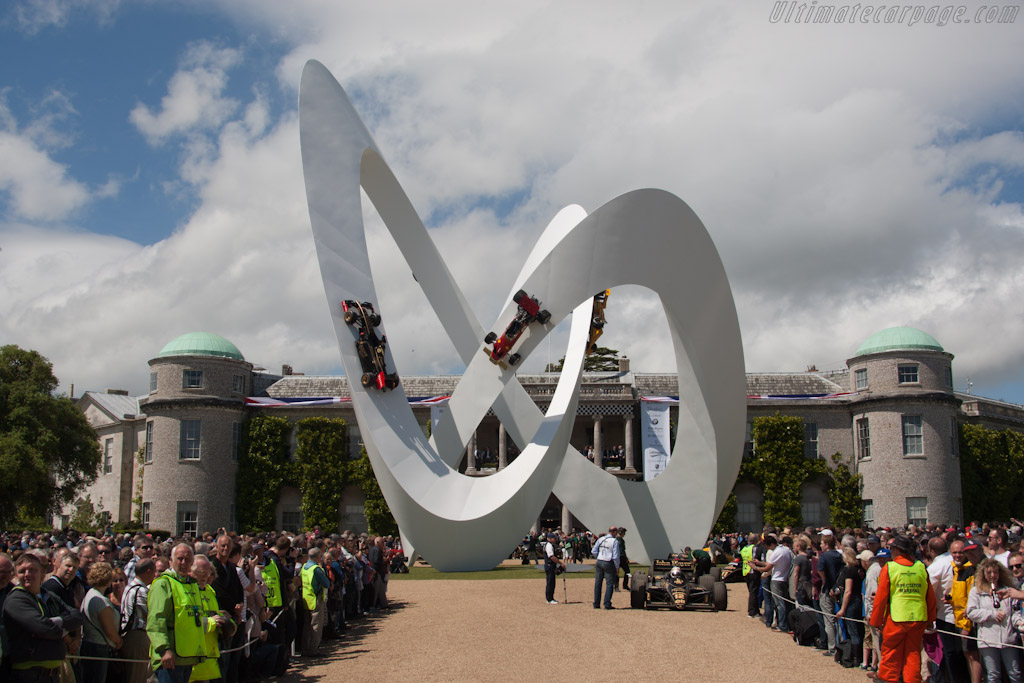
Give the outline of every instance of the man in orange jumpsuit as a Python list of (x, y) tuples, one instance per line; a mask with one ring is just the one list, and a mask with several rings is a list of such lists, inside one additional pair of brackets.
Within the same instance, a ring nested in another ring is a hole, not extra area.
[(876, 680), (898, 682), (911, 683), (921, 683), (921, 656), (923, 636), (926, 629), (936, 619), (936, 598), (923, 563), (915, 559), (914, 543), (909, 537), (901, 535), (893, 539), (891, 547), (894, 557), (881, 572), (870, 623), (882, 632), (881, 659)]

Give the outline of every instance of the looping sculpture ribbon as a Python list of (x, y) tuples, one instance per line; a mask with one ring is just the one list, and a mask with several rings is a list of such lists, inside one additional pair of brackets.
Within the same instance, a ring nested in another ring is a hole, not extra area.
[[(301, 150), (309, 211), (319, 265), (346, 376), (361, 376), (353, 328), (343, 323), (341, 300), (377, 301), (365, 239), (360, 192), (361, 186), (382, 218), (467, 368), (429, 441), (416, 420), (401, 386), (385, 393), (350, 382), (352, 402), (374, 473), (399, 526), (407, 554), (418, 553), (443, 572), (489, 569), (501, 562), (536, 520), (551, 491), (590, 529), (599, 530), (613, 524), (630, 528), (629, 556), (642, 564), (685, 546), (701, 546), (733, 486), (742, 455), (746, 406), (743, 353), (735, 305), (721, 260), (702, 222), (682, 200), (662, 190), (644, 189), (622, 194), (589, 215), (577, 205), (568, 206), (554, 217), (529, 255), (496, 322), (485, 330), (473, 313), (419, 217), (341, 86), (321, 63), (310, 60), (302, 72), (299, 102)], [(575, 420), (594, 293), (623, 284), (643, 285), (660, 296), (672, 336), (679, 383), (679, 408), (675, 448), (666, 470), (649, 482), (624, 481), (592, 464), (568, 444)], [(515, 349), (525, 359), (559, 321), (573, 313), (565, 364), (547, 412), (542, 413), (510, 370), (493, 364), (481, 351), (486, 330), (503, 330), (517, 310), (511, 295), (520, 288), (538, 298), (552, 315), (547, 325), (530, 324)], [(508, 467), (488, 477), (468, 477), (456, 471), (469, 439), (490, 408), (522, 452)], [(387, 367), (396, 367), (388, 350)]]

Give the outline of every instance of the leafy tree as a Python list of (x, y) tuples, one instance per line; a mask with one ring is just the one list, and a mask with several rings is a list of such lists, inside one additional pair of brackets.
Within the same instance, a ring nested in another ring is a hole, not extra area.
[(832, 524), (838, 528), (857, 527), (863, 523), (863, 513), (861, 493), (862, 476), (851, 471), (844, 461), (842, 455), (838, 452), (832, 455), (833, 466), (830, 471), (828, 491), (830, 502), (830, 514)]
[[(585, 358), (584, 365), (584, 372), (618, 371), (619, 367), (619, 351), (617, 350), (599, 346), (596, 350)], [(564, 355), (557, 363), (550, 363), (546, 365), (545, 372), (561, 372), (565, 361)]]
[(979, 520), (1006, 520), (1019, 515), (1024, 505), (1024, 435), (1010, 430), (995, 431), (979, 425), (961, 425), (959, 443), (963, 510), (966, 519)]
[(238, 523), (241, 529), (265, 531), (275, 527), (275, 513), (281, 487), (287, 482), (294, 480), (293, 469), (289, 460), (289, 439), (291, 424), (286, 418), (270, 416), (257, 416), (246, 421), (243, 430), (243, 437), (236, 478), (236, 506)]
[(317, 526), (329, 533), (338, 531), (338, 494), (346, 484), (348, 470), (346, 421), (336, 418), (313, 417), (298, 421), (297, 446), (296, 460), (299, 464), (298, 484), (302, 492), (302, 509), (304, 526), (309, 529)]
[(10, 526), (19, 518), (40, 517), (55, 512), (73, 500), (79, 490), (95, 481), (101, 460), (101, 454), (96, 433), (73, 401), (65, 396), (53, 395), (59, 382), (52, 372), (52, 364), (38, 352), (22, 349), (15, 345), (0, 346), (0, 526)]
[(398, 533), (398, 526), (382, 493), (373, 471), (372, 466), (364, 447), (360, 459), (351, 462), (353, 483), (361, 486), (365, 496), (364, 513), (368, 523), (370, 533), (378, 535), (394, 535)]

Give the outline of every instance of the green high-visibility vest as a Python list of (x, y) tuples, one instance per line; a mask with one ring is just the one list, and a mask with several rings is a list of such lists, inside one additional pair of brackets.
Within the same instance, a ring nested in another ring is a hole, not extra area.
[(314, 593), (313, 588), (313, 578), (317, 565), (314, 564), (310, 566), (304, 566), (301, 571), (302, 589), (302, 595), (306, 605), (310, 611), (314, 610), (316, 606), (317, 598), (324, 599), (324, 591), (322, 588), (318, 593)]
[(750, 573), (751, 569), (749, 565), (749, 562), (752, 558), (754, 550), (754, 544), (747, 544), (741, 549), (740, 554), (742, 562), (742, 576), (746, 576)]
[(920, 561), (916, 561), (913, 565), (908, 567), (895, 562), (890, 562), (885, 565), (889, 576), (890, 606), (890, 617), (893, 622), (902, 622), (923, 621), (927, 620), (927, 592), (929, 580), (926, 568)]
[(279, 571), (276, 562), (270, 560), (265, 565), (262, 574), (264, 582), (267, 588), (266, 602), (268, 607), (278, 607), (282, 605), (282, 590)]
[(180, 657), (203, 657), (210, 656), (207, 650), (204, 624), (206, 619), (201, 609), (202, 603), (196, 582), (183, 583), (175, 574), (162, 574), (153, 581), (167, 581), (170, 588), (174, 615), (174, 653)]

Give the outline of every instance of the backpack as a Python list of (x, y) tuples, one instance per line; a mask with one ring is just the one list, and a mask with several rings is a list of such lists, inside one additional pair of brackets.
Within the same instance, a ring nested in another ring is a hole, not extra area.
[(813, 646), (820, 639), (820, 630), (816, 613), (809, 610), (804, 610), (797, 608), (789, 612), (787, 619), (789, 630), (793, 632), (793, 637), (794, 641), (803, 646)]
[(840, 664), (845, 668), (852, 668), (858, 666), (858, 661), (860, 652), (855, 651), (852, 639), (847, 639), (836, 644), (835, 661)]

